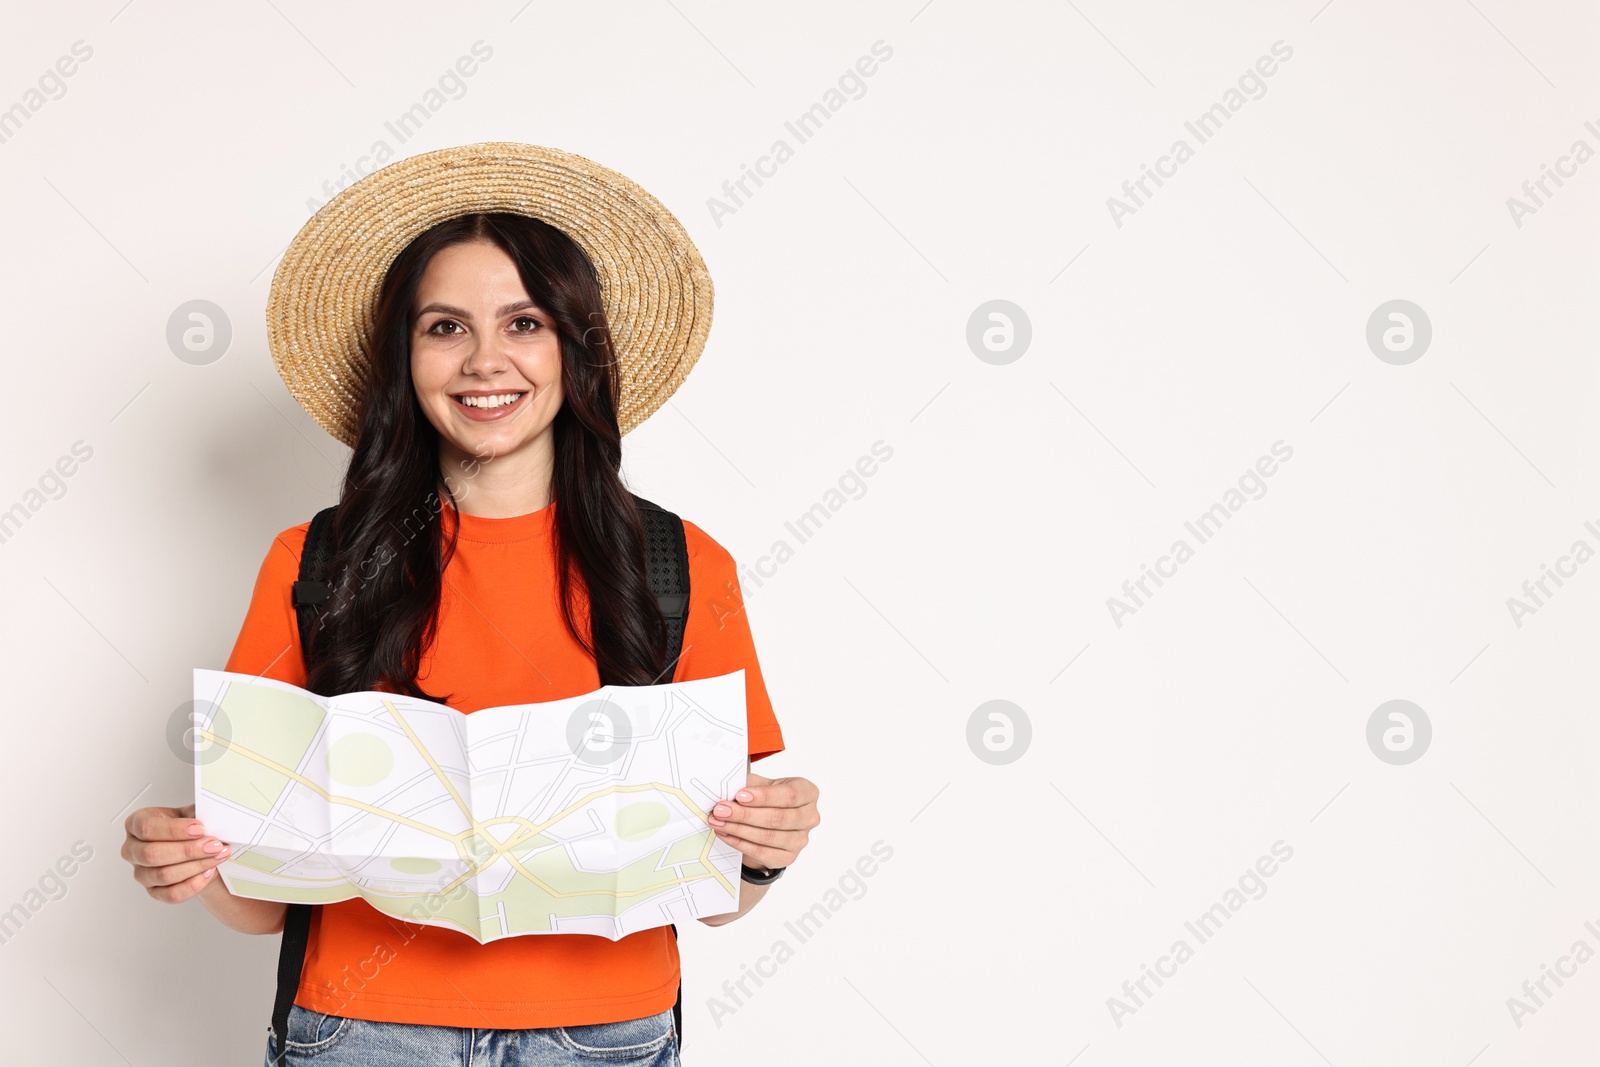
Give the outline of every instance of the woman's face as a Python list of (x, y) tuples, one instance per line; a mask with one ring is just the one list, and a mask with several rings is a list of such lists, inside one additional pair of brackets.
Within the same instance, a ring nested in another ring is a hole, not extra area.
[(411, 374), (419, 405), (440, 436), (440, 459), (448, 472), (478, 460), (486, 462), (516, 455), (548, 467), (551, 453), (550, 426), (562, 403), (560, 344), (551, 316), (531, 300), (510, 257), (494, 243), (481, 240), (447, 246), (432, 257), (418, 287), (411, 341)]

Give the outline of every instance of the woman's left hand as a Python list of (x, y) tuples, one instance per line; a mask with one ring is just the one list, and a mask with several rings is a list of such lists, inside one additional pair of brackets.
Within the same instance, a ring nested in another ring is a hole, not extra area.
[(746, 788), (739, 791), (732, 800), (719, 801), (712, 810), (709, 820), (719, 838), (743, 853), (748, 866), (775, 869), (790, 866), (808, 842), (809, 831), (820, 823), (817, 805), (818, 787), (810, 781), (799, 777), (770, 779), (748, 771)]

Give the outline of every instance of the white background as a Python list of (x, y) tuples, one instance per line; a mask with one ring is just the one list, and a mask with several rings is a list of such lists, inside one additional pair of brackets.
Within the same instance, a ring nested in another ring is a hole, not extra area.
[[(228, 932), (196, 904), (150, 901), (118, 853), (130, 809), (192, 799), (164, 732), (197, 667), (223, 665), (271, 536), (334, 501), (346, 453), (295, 405), (267, 357), (263, 310), (276, 257), (377, 138), (404, 155), (467, 142), (515, 139), (573, 150), (635, 178), (680, 216), (716, 279), (716, 322), (694, 375), (625, 445), (631, 488), (695, 521), (750, 567), (880, 439), (894, 455), (776, 572), (743, 588), (787, 750), (757, 768), (819, 782), (824, 821), (801, 860), (755, 913), (728, 927), (685, 931), (686, 1061), (693, 1064), (925, 1063), (1554, 1065), (1595, 1062), (1600, 963), (1591, 959), (1518, 1025), (1506, 1002), (1600, 925), (1593, 647), (1600, 564), (1591, 560), (1518, 627), (1506, 602), (1600, 522), (1593, 323), (1600, 161), (1590, 161), (1518, 226), (1506, 202), (1600, 123), (1592, 6), (1491, 0), (1300, 3), (824, 3), (781, 9), (700, 0), (586, 4), (110, 3), (33, 5), (0, 40), (0, 109), (14, 104), (79, 39), (94, 55), (0, 147), (9, 392), (0, 457), (0, 510), (14, 505), (80, 439), (94, 455), (0, 547), (7, 702), (2, 910), (81, 839), (94, 856), (0, 948), (6, 1063), (256, 1064), (270, 1008), (278, 939)], [(1294, 455), (1139, 611), (1116, 626), (1106, 604), (1281, 439)], [(894, 51), (852, 100), (720, 224), (707, 205), (880, 40)], [(880, 839), (894, 854), (754, 995), (715, 1020), (708, 1004)], [(1368, 716), (1396, 697), (1424, 708), (1434, 736), (1420, 760), (1391, 766), (1367, 747)], [(1434, 337), (1420, 360), (1391, 366), (1366, 346), (1368, 316), (1393, 298), (1424, 308)], [(194, 298), (221, 305), (234, 333), (224, 357), (196, 367), (167, 346), (167, 317)], [(1021, 706), (1033, 730), (1022, 758), (992, 766), (968, 749), (968, 717), (995, 698)], [(1025, 310), (1033, 342), (1005, 366), (981, 361), (966, 343), (968, 317), (995, 298)], [(494, 56), (403, 146), (384, 129), (480, 39)], [(1205, 145), (1184, 130), (1280, 39), (1293, 55)], [(1205, 945), (1184, 930), (1281, 839), (1294, 853)], [(1182, 136), (1196, 154), (1119, 228), (1106, 202)], [(1107, 1003), (1182, 936), (1196, 954), (1119, 1025)]]

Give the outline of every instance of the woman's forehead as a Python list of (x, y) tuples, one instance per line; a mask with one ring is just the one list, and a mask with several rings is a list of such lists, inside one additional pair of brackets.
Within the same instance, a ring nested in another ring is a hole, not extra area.
[(435, 303), (448, 304), (450, 313), (482, 312), (499, 316), (537, 306), (526, 289), (513, 260), (499, 247), (487, 242), (471, 242), (442, 248), (431, 260), (419, 281), (415, 302), (419, 315)]

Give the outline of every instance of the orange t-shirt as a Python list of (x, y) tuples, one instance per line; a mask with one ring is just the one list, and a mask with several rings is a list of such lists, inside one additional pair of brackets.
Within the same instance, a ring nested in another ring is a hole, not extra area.
[[(315, 908), (295, 1003), (319, 1012), (365, 1019), (472, 1028), (514, 1029), (620, 1021), (657, 1013), (673, 1006), (680, 978), (676, 938), (668, 927), (649, 928), (614, 941), (588, 934), (546, 934), (507, 937), (481, 945), (463, 932), (391, 918), (358, 897)], [(459, 711), (571, 698), (601, 688), (596, 663), (569, 634), (561, 617), (555, 555), (554, 503), (539, 511), (511, 518), (484, 518), (443, 508), (442, 520), (462, 525), (456, 550), (445, 570), (437, 635), (421, 658), (418, 682), (430, 694), (448, 694)], [(691, 581), (691, 604), (673, 682), (745, 671), (749, 750), (753, 761), (785, 747), (760, 670), (731, 555), (700, 528), (684, 520)], [(291, 594), (309, 522), (279, 533), (262, 563), (244, 624), (224, 669), (305, 686), (306, 678)]]

